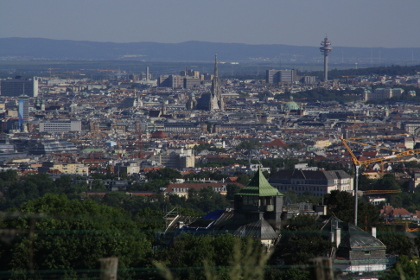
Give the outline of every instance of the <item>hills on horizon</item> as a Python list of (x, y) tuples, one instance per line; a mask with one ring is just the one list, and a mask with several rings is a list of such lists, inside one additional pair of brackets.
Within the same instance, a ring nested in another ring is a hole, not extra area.
[[(265, 44), (253, 45), (241, 43), (217, 43), (197, 41), (191, 41), (179, 43), (162, 43), (148, 42), (122, 43), (58, 40), (39, 38), (23, 38), (14, 37), (10, 38), (0, 38), (0, 60), (95, 60), (120, 60), (127, 61), (131, 60), (144, 61), (179, 62), (212, 62), (216, 53), (220, 62), (257, 63), (300, 64), (307, 64), (322, 63), (323, 57), (316, 43), (313, 47), (305, 46), (295, 46), (279, 44)], [(335, 47), (333, 42), (333, 49), (329, 56), (329, 64), (336, 64), (387, 65), (393, 64), (402, 65), (412, 65), (420, 63), (420, 48), (373, 48)]]

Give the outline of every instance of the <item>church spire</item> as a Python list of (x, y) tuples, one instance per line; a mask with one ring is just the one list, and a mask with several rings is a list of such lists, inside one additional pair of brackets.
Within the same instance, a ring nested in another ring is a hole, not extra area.
[(215, 54), (214, 70), (214, 78), (215, 78), (217, 77), (218, 79), (218, 67), (217, 54)]
[(211, 97), (209, 109), (211, 111), (215, 110), (219, 110), (224, 111), (225, 107), (225, 106), (223, 98), (221, 94), (219, 77), (218, 76), (218, 65), (217, 54), (215, 55), (214, 70), (214, 75), (212, 83), (211, 92)]

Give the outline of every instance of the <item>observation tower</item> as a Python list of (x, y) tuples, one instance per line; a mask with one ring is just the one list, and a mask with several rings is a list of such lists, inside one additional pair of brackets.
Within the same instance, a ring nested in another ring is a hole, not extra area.
[(329, 42), (327, 37), (327, 35), (321, 43), (320, 51), (323, 53), (324, 57), (324, 82), (327, 82), (328, 80), (328, 56), (332, 49), (331, 44), (330, 40)]

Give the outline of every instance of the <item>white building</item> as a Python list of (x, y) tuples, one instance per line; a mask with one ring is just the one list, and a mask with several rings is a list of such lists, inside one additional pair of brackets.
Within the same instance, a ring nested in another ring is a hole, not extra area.
[(269, 179), (269, 183), (283, 193), (291, 190), (298, 194), (304, 194), (305, 192), (309, 192), (316, 196), (323, 196), (335, 190), (342, 191), (349, 191), (353, 189), (353, 178), (348, 174), (342, 170), (323, 171), (303, 170), (294, 169), (296, 170), (281, 170), (274, 174)]
[(78, 132), (82, 131), (81, 125), (81, 121), (61, 120), (53, 120), (49, 121), (41, 122), (39, 126), (39, 131), (42, 132), (58, 133), (65, 132), (69, 132), (73, 131), (74, 132)]

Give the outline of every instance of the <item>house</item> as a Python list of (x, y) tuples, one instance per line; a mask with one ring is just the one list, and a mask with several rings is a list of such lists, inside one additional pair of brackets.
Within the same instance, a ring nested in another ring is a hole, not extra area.
[(328, 219), (324, 220), (321, 230), (323, 237), (328, 239), (334, 244), (330, 256), (332, 260), (334, 270), (339, 270), (343, 273), (341, 279), (379, 279), (379, 273), (384, 271), (393, 264), (392, 258), (386, 257), (386, 246), (380, 240), (376, 238), (376, 228), (372, 228), (372, 234), (366, 232), (354, 225), (340, 220), (334, 216), (330, 216)]
[(396, 219), (407, 220), (413, 220), (413, 219), (415, 215), (412, 213), (403, 208), (395, 208), (388, 204), (389, 205), (384, 205), (382, 209), (380, 209), (380, 216), (385, 218), (386, 221), (392, 221)]
[(237, 182), (233, 182), (229, 183), (227, 182), (223, 183), (205, 182), (203, 183), (172, 183), (167, 186), (167, 187), (163, 189), (163, 192), (166, 196), (170, 194), (175, 194), (179, 196), (188, 198), (188, 194), (190, 190), (191, 189), (195, 189), (193, 190), (199, 191), (204, 188), (211, 187), (214, 191), (223, 195), (227, 195), (227, 185), (229, 184), (233, 184), (237, 185), (242, 188), (245, 186)]
[(334, 190), (345, 191), (349, 191), (353, 189), (353, 178), (348, 174), (342, 170), (332, 170), (328, 171), (322, 170), (304, 170), (297, 169), (293, 170), (281, 170), (274, 174), (269, 178), (269, 182), (272, 186), (277, 188), (281, 192), (293, 191), (298, 194), (304, 194), (305, 192), (309, 192), (316, 196), (324, 196)]
[(217, 210), (198, 219), (190, 217), (176, 215), (170, 222), (165, 232), (166, 234), (165, 239), (169, 241), (168, 235), (178, 234), (182, 232), (188, 232), (192, 234), (208, 234), (215, 235), (229, 233), (239, 237), (251, 237), (259, 240), (269, 249), (276, 244), (280, 235), (281, 216), (283, 207), (283, 195), (266, 180), (261, 170), (258, 170), (249, 184), (237, 193), (234, 198), (234, 209)]

